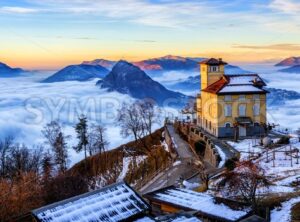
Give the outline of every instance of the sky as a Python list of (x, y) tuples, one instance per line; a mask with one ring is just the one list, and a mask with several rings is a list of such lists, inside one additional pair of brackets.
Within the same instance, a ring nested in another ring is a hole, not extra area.
[(232, 63), (275, 62), (290, 56), (300, 56), (300, 0), (187, 0), (183, 1), (179, 0), (0, 0), (0, 61), (12, 66), (30, 69), (56, 69), (69, 64), (78, 64), (85, 60), (103, 58), (115, 60), (122, 59), (134, 61), (171, 54), (175, 55), (197, 57), (221, 57), (225, 60)]

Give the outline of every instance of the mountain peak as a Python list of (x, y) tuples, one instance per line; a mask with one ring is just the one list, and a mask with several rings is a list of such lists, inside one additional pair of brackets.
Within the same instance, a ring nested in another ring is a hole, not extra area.
[(0, 76), (8, 77), (12, 77), (18, 75), (19, 75), (25, 72), (23, 69), (19, 68), (13, 68), (4, 63), (0, 62)]
[(293, 56), (295, 57), (290, 57), (283, 60), (275, 65), (276, 66), (291, 66), (300, 65), (300, 57), (297, 57)]
[(183, 105), (183, 100), (187, 101), (188, 97), (182, 94), (175, 92), (171, 91), (167, 89), (159, 83), (153, 80), (142, 70), (138, 67), (121, 59), (113, 68), (111, 72), (102, 80), (98, 81), (97, 83), (100, 87), (108, 90), (109, 91), (116, 91), (124, 94), (128, 94), (134, 98), (141, 99), (150, 98), (156, 101), (158, 105), (163, 105), (165, 101), (172, 99), (172, 105)]
[(110, 71), (105, 68), (101, 66), (97, 65), (79, 64), (81, 65), (70, 65), (57, 72), (43, 81), (43, 82), (48, 83), (58, 82), (67, 81), (86, 81), (93, 78), (103, 78)]
[(91, 65), (99, 65), (108, 69), (110, 69), (114, 66), (116, 62), (114, 61), (112, 61), (104, 59), (95, 59), (91, 61), (86, 61), (82, 62), (82, 64)]
[(179, 56), (171, 55), (167, 55), (159, 58), (160, 59), (170, 60), (174, 60), (185, 61), (186, 59), (186, 58)]

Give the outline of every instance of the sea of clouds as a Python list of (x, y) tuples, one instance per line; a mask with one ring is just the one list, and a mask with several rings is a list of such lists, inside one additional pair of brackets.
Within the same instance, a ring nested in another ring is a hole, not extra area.
[[(85, 114), (91, 123), (104, 125), (107, 129), (107, 137), (110, 143), (108, 149), (112, 149), (133, 139), (131, 138), (123, 138), (120, 134), (120, 128), (116, 123), (117, 110), (120, 108), (123, 102), (132, 102), (135, 100), (127, 95), (114, 92), (108, 92), (96, 86), (97, 79), (84, 82), (79, 82), (73, 81), (54, 83), (40, 83), (41, 80), (50, 75), (50, 73), (35, 73), (30, 75), (13, 78), (0, 78), (0, 85), (1, 89), (0, 100), (0, 139), (9, 136), (14, 136), (17, 142), (26, 144), (31, 147), (39, 145), (43, 145), (47, 147), (41, 131), (46, 124), (53, 120), (57, 120), (62, 123), (65, 134), (72, 136), (69, 140), (70, 166), (83, 158), (83, 154), (75, 152), (72, 148), (77, 142), (74, 127), (78, 120), (78, 115)], [(273, 106), (268, 108), (268, 118), (269, 122), (280, 124), (281, 127), (296, 129), (300, 126), (299, 122), (300, 116), (300, 100), (287, 101), (287, 104), (275, 107)], [(263, 70), (261, 76), (268, 81), (268, 87), (280, 88), (299, 92), (300, 74), (291, 74), (281, 73), (270, 70)], [(197, 73), (175, 72), (167, 72), (160, 76), (153, 78), (166, 86), (173, 83), (195, 75)], [(160, 123), (156, 124), (155, 128), (159, 128), (162, 124), (165, 117), (173, 118), (179, 115), (179, 111), (172, 108), (164, 108), (162, 111), (162, 117)], [(190, 92), (191, 95), (198, 92)]]
[[(97, 79), (84, 82), (71, 81), (52, 83), (39, 83), (50, 73), (36, 73), (34, 74), (20, 77), (10, 78), (0, 78), (0, 85), (1, 89), (0, 100), (0, 139), (9, 136), (13, 136), (17, 142), (26, 144), (31, 147), (42, 145), (47, 149), (47, 145), (41, 131), (46, 124), (53, 120), (57, 120), (62, 124), (64, 133), (72, 137), (68, 140), (71, 165), (77, 162), (83, 158), (83, 154), (75, 152), (72, 148), (77, 142), (74, 126), (78, 121), (78, 117), (82, 114), (87, 116), (90, 124), (101, 124), (107, 128), (106, 136), (109, 141), (108, 150), (132, 140), (132, 137), (124, 138), (120, 135), (120, 127), (116, 124), (117, 111), (121, 106), (123, 102), (134, 103), (134, 99), (129, 96), (115, 92), (108, 92), (96, 86)], [(177, 111), (171, 108), (162, 109), (162, 117), (160, 122), (155, 125), (155, 128), (159, 128), (162, 124), (163, 118), (168, 116), (172, 119)]]

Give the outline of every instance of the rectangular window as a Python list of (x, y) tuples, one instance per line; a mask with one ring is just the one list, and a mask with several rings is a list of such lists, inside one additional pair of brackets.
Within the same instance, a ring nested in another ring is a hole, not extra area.
[(253, 108), (253, 112), (255, 116), (259, 116), (260, 114), (260, 104), (254, 104)]
[(239, 105), (239, 116), (243, 116), (242, 117), (246, 116), (246, 105), (242, 104), (243, 105)]
[(225, 117), (228, 117), (232, 116), (232, 106), (230, 105), (225, 105), (225, 112), (224, 110), (225, 114)]
[(212, 72), (218, 72), (219, 71), (219, 67), (217, 66), (211, 66), (210, 68), (209, 66), (209, 71)]
[(227, 101), (231, 101), (232, 100), (232, 96), (230, 95), (225, 95), (225, 96), (224, 100)]
[(254, 94), (253, 97), (254, 100), (259, 100), (260, 99), (260, 95), (258, 94)]
[(245, 95), (239, 95), (239, 100), (244, 101), (246, 99)]

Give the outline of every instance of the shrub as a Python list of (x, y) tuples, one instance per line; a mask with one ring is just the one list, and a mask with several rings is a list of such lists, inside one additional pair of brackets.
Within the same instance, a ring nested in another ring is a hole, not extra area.
[(88, 192), (88, 186), (86, 182), (83, 178), (79, 176), (61, 175), (49, 181), (44, 187), (45, 194), (44, 199), (47, 204), (48, 204), (62, 200), (78, 195)]
[(277, 144), (289, 144), (290, 142), (290, 138), (287, 136), (283, 136), (278, 140)]
[(237, 159), (235, 158), (230, 159), (226, 160), (225, 165), (226, 168), (230, 171), (234, 170), (235, 166), (236, 168), (236, 163)]
[(296, 204), (296, 205), (292, 207), (292, 220), (298, 221), (299, 220), (300, 222), (300, 203)]

